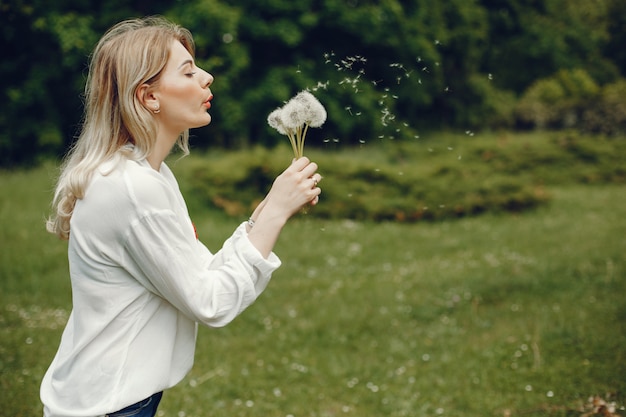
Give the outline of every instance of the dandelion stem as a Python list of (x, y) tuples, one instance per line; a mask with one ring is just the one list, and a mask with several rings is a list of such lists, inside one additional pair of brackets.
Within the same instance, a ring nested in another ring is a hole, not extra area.
[(294, 153), (294, 157), (298, 158), (298, 149), (296, 144), (296, 140), (292, 131), (288, 131), (287, 134), (287, 135), (289, 139)]
[(300, 142), (300, 156), (303, 156), (304, 152), (304, 144), (306, 135), (308, 130), (309, 124), (307, 123), (305, 123)]

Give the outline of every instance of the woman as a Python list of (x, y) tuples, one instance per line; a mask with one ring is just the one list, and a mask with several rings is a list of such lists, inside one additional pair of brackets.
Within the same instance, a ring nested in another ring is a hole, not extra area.
[(193, 40), (190, 32), (163, 19), (154, 17), (125, 21), (112, 27), (97, 44), (91, 59), (85, 97), (85, 118), (80, 136), (64, 163), (53, 200), (53, 213), (47, 224), (48, 230), (67, 240), (73, 300), (73, 308), (57, 353), (42, 382), (41, 395), (45, 417), (155, 415), (162, 391), (180, 382), (193, 364), (197, 323), (218, 327), (228, 324), (260, 295), (280, 261), (272, 250), (286, 221), (305, 204), (317, 204), (319, 196), (317, 165), (304, 157), (294, 161), (275, 181), (266, 197), (253, 212), (249, 221), (241, 224), (215, 255), (198, 240), (174, 176), (164, 161), (175, 144), (188, 154), (188, 130), (210, 124), (212, 76), (195, 65)]

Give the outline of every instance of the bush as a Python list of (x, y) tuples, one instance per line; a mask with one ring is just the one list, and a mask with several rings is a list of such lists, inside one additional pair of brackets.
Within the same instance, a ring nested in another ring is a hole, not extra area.
[(533, 83), (521, 97), (515, 111), (518, 123), (522, 125), (540, 129), (547, 128), (571, 128), (579, 125), (582, 113), (590, 101), (596, 98), (600, 89), (594, 80), (583, 70), (561, 70), (552, 77), (541, 79)]
[(590, 101), (590, 104), (584, 110), (582, 116), (582, 127), (586, 132), (610, 135), (624, 134), (626, 131), (626, 102), (623, 97), (626, 97), (626, 80), (622, 79), (614, 83), (603, 86), (600, 95), (594, 100)]
[[(473, 216), (489, 212), (519, 212), (543, 205), (549, 201), (548, 187), (552, 184), (626, 182), (626, 170), (621, 162), (626, 154), (626, 141), (583, 136), (573, 133), (557, 132), (549, 136), (535, 134), (529, 138), (519, 135), (512, 139), (508, 136), (490, 137), (445, 136), (414, 143), (392, 141), (355, 148), (347, 148), (332, 151), (310, 150), (305, 153), (319, 164), (323, 177), (321, 203), (309, 214), (317, 217), (365, 220), (411, 222)], [(193, 193), (201, 197), (205, 203), (235, 217), (246, 217), (270, 188), (273, 180), (290, 162), (293, 155), (287, 145), (269, 149), (258, 147), (251, 150), (235, 152), (214, 152), (201, 157), (193, 157), (186, 174)]]

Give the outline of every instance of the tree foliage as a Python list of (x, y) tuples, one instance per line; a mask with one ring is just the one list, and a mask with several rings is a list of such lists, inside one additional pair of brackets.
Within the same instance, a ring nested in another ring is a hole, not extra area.
[(271, 145), (281, 139), (266, 124), (267, 114), (302, 89), (310, 89), (327, 107), (330, 116), (322, 132), (313, 133), (311, 142), (338, 141), (348, 144), (385, 138), (412, 138), (425, 130), (441, 128), (476, 129), (483, 127), (513, 126), (515, 101), (539, 79), (550, 77), (560, 70), (583, 70), (599, 85), (616, 82), (626, 65), (622, 45), (625, 35), (626, 10), (620, 0), (450, 0), (445, 2), (385, 0), (265, 0), (189, 0), (184, 2), (161, 0), (107, 1), (67, 0), (51, 3), (40, 0), (0, 0), (0, 31), (5, 58), (0, 65), (0, 92), (4, 110), (0, 114), (0, 167), (36, 161), (40, 155), (58, 155), (65, 151), (75, 136), (82, 117), (81, 98), (88, 56), (100, 35), (115, 22), (127, 18), (159, 13), (189, 28), (195, 35), (198, 63), (215, 76), (214, 124), (195, 132), (194, 146), (238, 147), (253, 144)]

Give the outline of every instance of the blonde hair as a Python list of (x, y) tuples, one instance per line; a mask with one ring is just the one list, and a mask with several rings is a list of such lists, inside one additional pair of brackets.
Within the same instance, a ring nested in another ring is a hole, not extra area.
[[(77, 199), (82, 199), (94, 173), (104, 161), (113, 161), (115, 165), (126, 159), (142, 159), (149, 155), (155, 146), (156, 136), (156, 123), (152, 113), (141, 103), (136, 94), (137, 88), (144, 84), (156, 86), (169, 57), (172, 41), (179, 41), (193, 56), (195, 52), (194, 42), (190, 31), (157, 16), (126, 20), (113, 26), (105, 33), (96, 46), (91, 57), (85, 91), (85, 106), (84, 119), (79, 137), (64, 159), (52, 203), (53, 212), (46, 224), (47, 230), (63, 239), (69, 239), (70, 221)], [(189, 131), (185, 130), (178, 138), (177, 144), (184, 154), (188, 154)]]

